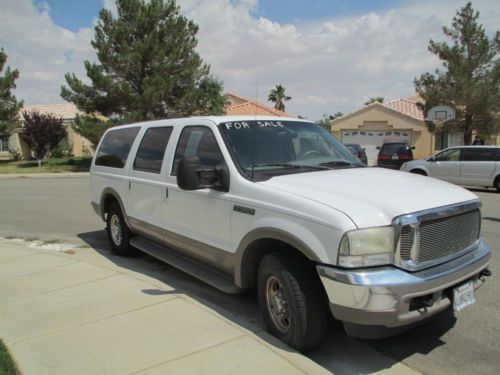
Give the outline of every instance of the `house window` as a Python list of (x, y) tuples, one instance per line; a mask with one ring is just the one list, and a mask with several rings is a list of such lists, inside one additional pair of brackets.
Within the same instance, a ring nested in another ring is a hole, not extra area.
[(7, 137), (0, 137), (0, 152), (3, 152), (8, 151), (9, 147), (9, 138)]
[(463, 133), (459, 132), (450, 132), (445, 131), (441, 132), (435, 132), (435, 150), (437, 151), (445, 149), (449, 147), (459, 146), (463, 145)]

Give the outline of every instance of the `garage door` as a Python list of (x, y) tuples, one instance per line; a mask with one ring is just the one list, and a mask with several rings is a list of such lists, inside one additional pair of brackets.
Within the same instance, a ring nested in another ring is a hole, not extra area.
[(406, 142), (411, 144), (411, 131), (388, 131), (366, 130), (361, 131), (353, 130), (344, 130), (341, 132), (342, 142), (347, 144), (350, 143), (359, 144), (366, 150), (368, 161), (368, 165), (375, 165), (377, 159), (378, 151), (376, 147), (380, 146), (384, 143), (389, 142)]

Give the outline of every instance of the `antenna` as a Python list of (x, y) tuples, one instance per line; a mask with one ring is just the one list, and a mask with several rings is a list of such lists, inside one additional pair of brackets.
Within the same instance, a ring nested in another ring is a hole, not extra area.
[[(252, 180), (254, 180), (254, 176), (255, 158), (255, 150), (256, 144), (255, 140), (256, 136), (256, 128), (254, 127), (255, 128), (251, 128), (252, 132)], [(258, 89), (258, 81), (257, 79), (256, 86), (255, 105), (255, 119), (257, 116), (257, 109)]]
[(257, 110), (258, 94), (258, 89), (259, 83), (257, 79), (256, 83), (256, 87), (255, 104), (255, 116), (257, 116)]

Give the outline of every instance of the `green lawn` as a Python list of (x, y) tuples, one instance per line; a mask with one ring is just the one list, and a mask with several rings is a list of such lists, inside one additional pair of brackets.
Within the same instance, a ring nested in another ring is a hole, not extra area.
[(74, 157), (70, 158), (56, 158), (44, 160), (40, 169), (36, 160), (22, 160), (18, 161), (6, 160), (0, 160), (0, 174), (13, 174), (36, 173), (53, 173), (76, 172), (88, 172), (90, 167), (91, 161), (91, 157)]
[(2, 341), (0, 339), (0, 375), (19, 375), (20, 373), (17, 369), (14, 362)]

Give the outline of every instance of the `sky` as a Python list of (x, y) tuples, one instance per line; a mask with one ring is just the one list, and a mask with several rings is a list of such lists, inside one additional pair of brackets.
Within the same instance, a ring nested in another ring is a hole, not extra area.
[[(413, 79), (423, 73), (433, 71), (440, 66), (440, 61), (427, 50), (429, 39), (443, 40), (442, 25), (449, 25), (457, 10), (464, 5), (466, 1), (446, 0), (287, 0), (178, 0), (182, 13), (200, 25), (197, 50), (205, 62), (211, 65), (211, 73), (223, 81), (224, 90), (266, 102), (268, 91), (277, 84), (282, 84), (293, 99), (286, 103), (287, 112), (314, 120), (339, 112), (347, 113), (360, 108), (367, 99), (374, 96), (382, 96), (387, 101), (414, 95)], [(104, 7), (115, 12), (114, 0), (0, 0), (0, 44), (8, 55), (7, 65), (20, 71), (15, 94), (27, 104), (47, 104), (65, 102), (59, 95), (66, 73), (74, 73), (81, 78), (85, 78), (84, 60), (96, 61), (96, 56), (91, 44), (99, 11)], [(500, 26), (500, 0), (472, 0), (473, 8), (480, 11), (480, 21), (490, 37)]]

